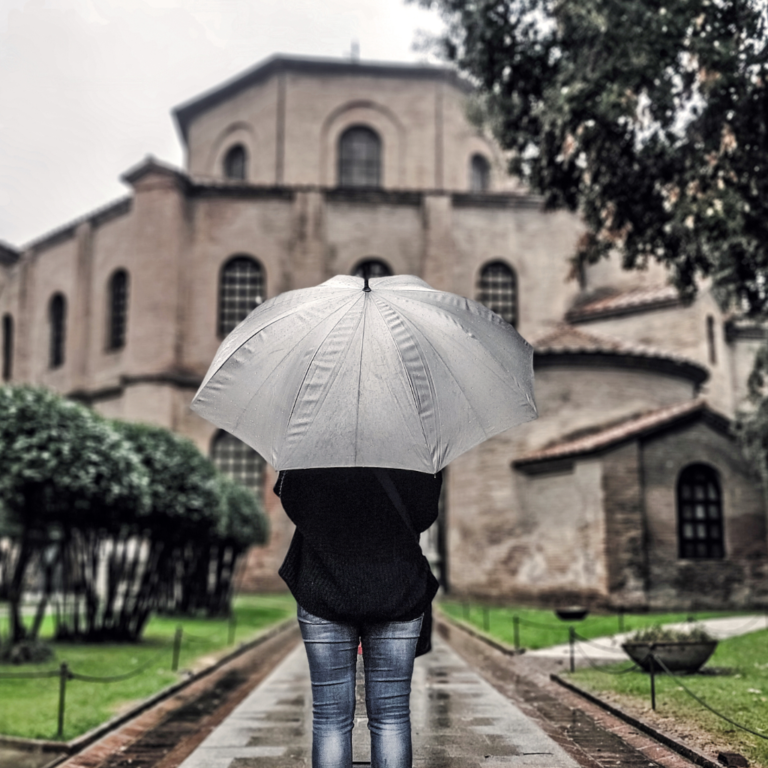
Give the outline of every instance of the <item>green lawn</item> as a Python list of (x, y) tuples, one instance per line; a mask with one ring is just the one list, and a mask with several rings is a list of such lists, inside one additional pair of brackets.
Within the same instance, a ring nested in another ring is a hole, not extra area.
[[(552, 610), (535, 609), (518, 606), (490, 607), (456, 601), (446, 600), (439, 603), (440, 610), (453, 618), (469, 624), (478, 631), (510, 646), (515, 646), (514, 627), (514, 616), (519, 618), (519, 642), (521, 647), (532, 650), (569, 642), (569, 626), (573, 626), (580, 637), (590, 639), (612, 635), (620, 631), (620, 618), (615, 614), (607, 615), (591, 614), (581, 621), (572, 622), (561, 621)], [(703, 612), (699, 613), (662, 613), (623, 614), (623, 630), (628, 632), (655, 624), (681, 622), (692, 618), (696, 620), (726, 616), (739, 615), (743, 612)]]
[[(715, 653), (700, 673), (682, 676), (679, 680), (664, 674), (656, 677), (656, 711), (660, 716), (694, 724), (728, 743), (732, 750), (746, 756), (751, 765), (768, 766), (768, 740), (745, 733), (707, 710), (684, 691), (681, 683), (711, 706), (732, 720), (768, 737), (768, 630), (761, 630), (720, 642)], [(625, 668), (626, 663), (595, 669), (583, 669), (563, 676), (581, 687), (598, 694), (609, 692), (619, 696), (618, 704), (642, 717), (650, 717), (650, 680), (648, 674), (640, 672), (612, 675), (605, 672)]]
[[(53, 643), (57, 659), (52, 663), (16, 667), (0, 665), (0, 674), (23, 673), (55, 669), (65, 661), (73, 672), (94, 677), (117, 676), (148, 664), (147, 669), (139, 675), (120, 682), (102, 683), (73, 680), (67, 683), (64, 740), (69, 740), (89, 730), (181, 678), (185, 670), (197, 670), (216, 660), (240, 643), (251, 639), (270, 626), (294, 614), (295, 602), (290, 595), (239, 596), (233, 605), (236, 618), (234, 645), (229, 644), (230, 627), (226, 620), (151, 618), (139, 644), (93, 644)], [(19, 737), (49, 739), (56, 738), (59, 691), (58, 678), (25, 680), (0, 680), (0, 733)], [(180, 624), (183, 630), (178, 672), (171, 672), (174, 633)], [(49, 621), (44, 627), (42, 637), (51, 636), (52, 625)]]

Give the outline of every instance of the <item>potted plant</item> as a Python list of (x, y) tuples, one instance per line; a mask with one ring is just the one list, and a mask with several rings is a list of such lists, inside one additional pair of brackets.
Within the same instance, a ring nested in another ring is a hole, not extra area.
[(665, 667), (671, 672), (695, 672), (710, 658), (718, 643), (702, 626), (694, 625), (689, 630), (656, 625), (636, 631), (622, 646), (627, 655), (645, 671), (651, 671), (651, 652), (657, 661), (655, 665), (655, 672), (663, 672)]

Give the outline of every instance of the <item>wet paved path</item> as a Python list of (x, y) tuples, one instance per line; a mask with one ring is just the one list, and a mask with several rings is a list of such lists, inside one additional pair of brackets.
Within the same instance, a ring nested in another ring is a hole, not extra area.
[[(417, 660), (411, 697), (414, 752), (414, 765), (432, 768), (459, 768), (515, 766), (529, 766), (533, 768), (575, 768), (578, 764), (534, 722), (484, 680), (439, 637), (435, 637), (433, 652)], [(311, 691), (303, 646), (299, 645), (182, 764), (180, 768), (311, 768)], [(362, 686), (358, 684), (358, 700), (353, 741), (354, 761), (362, 765), (369, 764), (370, 756)], [(360, 683), (361, 665), (359, 661), (357, 678)]]

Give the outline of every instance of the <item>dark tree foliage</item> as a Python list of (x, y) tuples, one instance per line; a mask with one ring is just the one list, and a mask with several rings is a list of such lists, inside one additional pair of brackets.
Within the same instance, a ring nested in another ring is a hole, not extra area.
[[(191, 442), (156, 426), (107, 421), (88, 409), (43, 389), (24, 386), (0, 386), (0, 596), (10, 603), (10, 643), (34, 642), (49, 604), (54, 603), (58, 637), (97, 640), (138, 640), (152, 611), (228, 613), (237, 564), (249, 545), (266, 542), (266, 518), (254, 494), (222, 476)], [(37, 608), (30, 626), (20, 610), (23, 594), (37, 598)]]
[[(509, 169), (542, 195), (548, 209), (563, 208), (578, 212), (587, 228), (574, 256), (575, 271), (610, 254), (618, 255), (626, 269), (641, 268), (653, 259), (665, 265), (684, 299), (692, 299), (702, 279), (709, 279), (715, 296), (726, 313), (765, 322), (768, 314), (768, 5), (765, 0), (414, 0), (424, 7), (438, 10), (447, 25), (443, 36), (426, 42), (459, 68), (478, 89), (472, 114), (491, 131), (508, 155)], [(740, 414), (736, 428), (747, 455), (768, 482), (768, 347), (759, 351), (750, 383), (752, 406)]]
[[(3, 584), (10, 607), (10, 632), (13, 643), (36, 636), (56, 579), (59, 591), (73, 610), (75, 632), (93, 632), (98, 622), (98, 599), (93, 588), (97, 577), (95, 556), (105, 540), (131, 528), (148, 507), (148, 477), (131, 446), (108, 425), (83, 406), (70, 402), (42, 388), (0, 386), (0, 534), (14, 543), (3, 548)], [(32, 627), (26, 627), (20, 611), (22, 595), (33, 566), (37, 575), (36, 591), (42, 595)]]
[(768, 306), (765, 278), (768, 267), (768, 55), (765, 2), (757, 0), (419, 0), (422, 6), (439, 10), (448, 26), (444, 35), (432, 43), (478, 87), (476, 111), (508, 153), (510, 169), (543, 195), (548, 208), (564, 207), (580, 213), (588, 229), (578, 248), (578, 259), (589, 263), (617, 251), (627, 268), (639, 268), (653, 258), (666, 265), (683, 296), (692, 297), (698, 279), (709, 277), (721, 306), (752, 316), (763, 316)]
[(186, 614), (203, 611), (211, 615), (226, 614), (229, 609), (237, 560), (250, 545), (266, 543), (266, 517), (253, 493), (218, 472), (190, 441), (159, 427), (125, 422), (113, 422), (113, 426), (124, 435), (137, 452), (150, 477), (150, 503), (148, 512), (141, 520), (142, 531), (148, 542), (143, 579), (135, 599), (142, 604), (141, 616), (147, 618), (150, 610)]

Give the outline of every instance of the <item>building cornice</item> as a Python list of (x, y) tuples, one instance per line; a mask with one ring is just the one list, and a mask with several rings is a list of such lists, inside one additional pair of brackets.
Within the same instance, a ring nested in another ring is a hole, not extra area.
[(121, 375), (118, 383), (94, 389), (81, 389), (70, 391), (66, 396), (70, 398), (90, 405), (101, 401), (119, 398), (131, 387), (150, 384), (151, 385), (170, 386), (178, 389), (197, 390), (203, 381), (203, 377), (189, 372), (181, 371), (167, 371), (157, 373), (147, 374)]
[(0, 240), (0, 265), (7, 266), (11, 266), (19, 261), (21, 254), (17, 249), (10, 245)]

